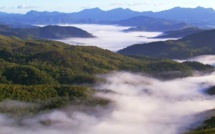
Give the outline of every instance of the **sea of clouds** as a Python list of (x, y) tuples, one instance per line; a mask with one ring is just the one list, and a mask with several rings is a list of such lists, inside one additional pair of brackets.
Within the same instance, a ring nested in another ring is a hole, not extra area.
[(161, 39), (155, 38), (151, 38), (162, 34), (162, 32), (124, 32), (122, 31), (130, 27), (126, 27), (114, 25), (106, 25), (86, 24), (73, 24), (75, 25), (69, 24), (58, 24), (61, 26), (72, 26), (80, 28), (87, 31), (88, 32), (97, 37), (95, 38), (69, 38), (61, 40), (58, 40), (72, 45), (74, 45), (95, 46), (113, 51), (117, 51), (131, 45), (139, 43), (145, 43), (157, 41), (162, 41), (167, 40), (172, 38)]
[[(110, 90), (110, 92), (99, 92), (97, 95), (111, 100), (113, 102), (108, 106), (103, 108), (101, 107), (95, 107), (93, 111), (74, 111), (74, 108), (65, 108), (52, 111), (45, 113), (41, 113), (34, 117), (27, 117), (17, 120), (3, 114), (0, 115), (0, 133), (3, 134), (49, 134), (47, 133), (56, 134), (135, 134), (156, 134), (160, 133), (165, 134), (180, 134), (200, 124), (206, 117), (203, 112), (213, 109), (215, 105), (215, 97), (205, 94), (204, 90), (214, 85), (215, 85), (215, 73), (199, 76), (195, 76), (164, 81), (160, 80), (140, 74), (135, 74), (127, 72), (115, 72), (99, 76), (106, 80), (95, 85), (95, 88), (99, 90)], [(48, 122), (48, 125), (44, 125), (40, 122)]]
[[(106, 80), (93, 86), (99, 90), (111, 91), (109, 92), (100, 92), (96, 95), (112, 100), (110, 105), (103, 107), (85, 108), (81, 111), (73, 110), (77, 107), (69, 106), (66, 108), (58, 109), (44, 113), (40, 113), (36, 116), (31, 117), (15, 118), (9, 116), (5, 114), (0, 114), (0, 134), (82, 134), (160, 134), (180, 134), (194, 128), (207, 118), (206, 113), (204, 112), (215, 108), (215, 97), (205, 94), (204, 91), (208, 88), (215, 85), (215, 72), (203, 75), (197, 75), (189, 77), (170, 80), (161, 80), (140, 74), (136, 74), (127, 72), (113, 72), (109, 74), (99, 76)], [(72, 25), (82, 28), (98, 37), (93, 39), (71, 38), (63, 41), (71, 44), (78, 43), (86, 45), (95, 45), (99, 47), (115, 51), (135, 43), (142, 42), (149, 42), (157, 39), (147, 38), (156, 36), (162, 33), (140, 32), (128, 33), (120, 32), (126, 27), (93, 25)], [(208, 64), (215, 65), (215, 56), (209, 55), (211, 56), (203, 56), (195, 57), (188, 60), (193, 60)], [(31, 105), (12, 101), (13, 105), (9, 106), (17, 106), (28, 107)], [(6, 103), (1, 101), (0, 106), (4, 104)]]

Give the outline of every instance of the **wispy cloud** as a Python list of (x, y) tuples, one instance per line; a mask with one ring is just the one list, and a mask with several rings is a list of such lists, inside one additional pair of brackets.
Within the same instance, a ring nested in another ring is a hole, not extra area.
[(6, 6), (0, 6), (0, 9), (6, 9)]
[(145, 1), (144, 4), (144, 5), (149, 6), (159, 6), (163, 4), (157, 2), (155, 2), (157, 3), (149, 1)]
[(160, 3), (155, 3), (150, 1), (140, 2), (129, 2), (131, 3), (126, 2), (122, 2), (118, 1), (119, 2), (115, 2), (110, 5), (113, 6), (125, 6), (129, 7), (138, 6), (144, 6), (142, 5), (151, 6), (159, 6), (162, 4)]
[(128, 7), (133, 6), (139, 6), (144, 4), (145, 3), (133, 2), (129, 3), (121, 2), (114, 2), (116, 3), (112, 3), (111, 6), (130, 6)]
[(23, 4), (24, 5), (19, 5), (18, 4), (17, 9), (33, 9), (38, 7), (34, 6), (31, 6)]
[(93, 6), (82, 6), (81, 9), (88, 9), (95, 8)]
[[(124, 72), (113, 72), (113, 73), (100, 76), (105, 80), (94, 87), (97, 89), (107, 89), (111, 92), (101, 92), (96, 95), (112, 100), (113, 103), (106, 107), (94, 107), (88, 108), (80, 106), (77, 108), (73, 106), (63, 109), (63, 108), (45, 113), (41, 113), (37, 116), (29, 117), (31, 118), (26, 117), (22, 119), (19, 118), (14, 120), (6, 115), (0, 114), (0, 122), (1, 134), (50, 134), (48, 133), (57, 134), (122, 134), (158, 134), (162, 132), (162, 134), (179, 134), (184, 133), (190, 128), (195, 127), (207, 117), (202, 112), (213, 108), (215, 104), (215, 97), (203, 94), (201, 91), (215, 84), (214, 80), (215, 78), (215, 73), (207, 75), (190, 77), (165, 81), (160, 80), (145, 76), (141, 74), (135, 74)], [(7, 102), (0, 102), (0, 106), (3, 105), (8, 107), (8, 102), (14, 109), (24, 103), (6, 101)], [(73, 109), (84, 109), (85, 112), (76, 110)], [(30, 105), (25, 103), (23, 104), (28, 107)]]

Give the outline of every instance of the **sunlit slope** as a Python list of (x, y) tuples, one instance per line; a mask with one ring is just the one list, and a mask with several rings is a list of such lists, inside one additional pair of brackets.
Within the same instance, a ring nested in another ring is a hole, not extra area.
[[(108, 50), (104, 50), (96, 47), (76, 46), (68, 45), (63, 43), (52, 41), (39, 40), (35, 41), (24, 41), (17, 38), (13, 37), (0, 36), (0, 58), (1, 62), (0, 71), (0, 82), (2, 83), (21, 84), (25, 85), (44, 84), (66, 84), (91, 83), (95, 82), (95, 74), (105, 73), (112, 71), (124, 71), (141, 72), (154, 74), (162, 72), (177, 71), (185, 73), (183, 74), (188, 74), (192, 71), (193, 67), (183, 63), (179, 63), (169, 60), (150, 60), (136, 59), (120, 55), (112, 52)], [(206, 69), (209, 67), (205, 65)]]

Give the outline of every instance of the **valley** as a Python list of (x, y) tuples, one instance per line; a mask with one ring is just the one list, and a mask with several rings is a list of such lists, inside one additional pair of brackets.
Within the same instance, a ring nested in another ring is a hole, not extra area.
[[(26, 5), (21, 5), (16, 7), (21, 11), (28, 10), (24, 13), (18, 13), (0, 12), (0, 134), (45, 134), (49, 133), (58, 134), (141, 134), (214, 134), (215, 128), (215, 96), (215, 46), (214, 18), (215, 12), (212, 8), (200, 7), (191, 8), (177, 7), (160, 11), (137, 11), (126, 8), (116, 8), (108, 10), (104, 10), (98, 7), (94, 8), (86, 8), (77, 12), (62, 12), (54, 10), (40, 11)], [(7, 9), (0, 6), (0, 11)], [(141, 5), (139, 2), (133, 5)]]

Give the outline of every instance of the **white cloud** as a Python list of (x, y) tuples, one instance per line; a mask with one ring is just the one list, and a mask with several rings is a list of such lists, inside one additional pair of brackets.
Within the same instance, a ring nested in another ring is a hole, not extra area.
[(1, 6), (0, 9), (6, 9), (6, 6)]
[(157, 2), (155, 3), (156, 2), (147, 1), (143, 3), (145, 4), (143, 5), (150, 6), (155, 6), (153, 7), (157, 6), (161, 6), (162, 4)]
[[(110, 89), (112, 92), (99, 93), (98, 95), (112, 100), (113, 104), (105, 108), (97, 107), (93, 110), (84, 110), (84, 112), (73, 111), (77, 107), (73, 107), (70, 109), (61, 109), (53, 111), (30, 118), (18, 119), (17, 126), (15, 121), (6, 116), (0, 114), (0, 129), (3, 134), (9, 133), (24, 134), (45, 134), (49, 133), (56, 134), (72, 134), (70, 133), (79, 134), (158, 134), (162, 131), (162, 134), (179, 134), (183, 133), (191, 127), (195, 126), (202, 122), (205, 118), (201, 113), (213, 108), (215, 104), (215, 98), (202, 93), (202, 90), (215, 84), (215, 74), (213, 73), (209, 75), (194, 77), (190, 77), (165, 81), (163, 81), (139, 74), (135, 74), (124, 72), (116, 72), (100, 76), (106, 79), (106, 81), (97, 85), (96, 88), (101, 90), (104, 89)], [(41, 122), (47, 122), (47, 126), (41, 124)]]
[[(61, 41), (69, 44), (78, 45), (93, 46), (97, 46), (104, 49), (108, 49), (112, 51), (116, 51), (131, 45), (138, 43), (143, 43), (155, 41), (168, 40), (166, 39), (153, 39), (149, 37), (154, 37), (162, 33), (160, 32), (132, 32), (126, 33), (121, 31), (128, 28), (128, 27), (117, 26), (111, 25), (89, 25), (85, 24), (83, 25), (66, 25), (67, 26), (74, 26), (82, 29), (87, 31), (97, 37), (95, 38), (90, 38), (86, 39), (80, 38), (71, 38), (60, 40)], [(65, 25), (61, 25), (61, 26), (65, 26)]]
[(23, 4), (24, 5), (19, 5), (18, 4), (17, 9), (31, 9), (38, 8), (34, 6), (30, 6)]
[(111, 6), (129, 6), (127, 7), (138, 6), (143, 5), (145, 3), (135, 2), (126, 3), (124, 2), (114, 2), (116, 3), (112, 3)]
[(200, 62), (204, 64), (209, 64), (215, 66), (215, 55), (201, 55), (203, 56), (198, 56), (191, 58), (187, 59), (190, 61), (196, 61)]

